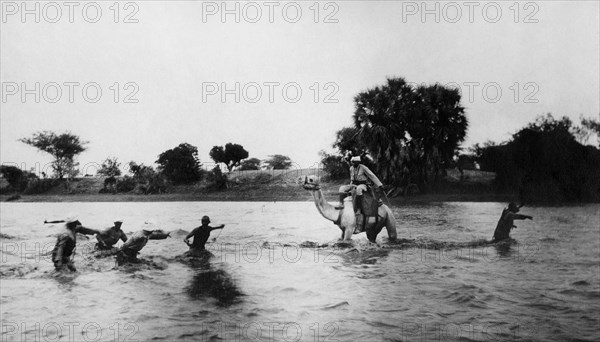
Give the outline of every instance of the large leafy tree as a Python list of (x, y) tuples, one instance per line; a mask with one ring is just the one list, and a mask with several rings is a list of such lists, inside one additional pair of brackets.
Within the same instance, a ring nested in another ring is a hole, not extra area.
[(437, 177), (451, 160), (465, 136), (468, 123), (463, 108), (460, 104), (460, 95), (457, 90), (444, 87), (438, 84), (416, 88), (407, 83), (403, 78), (387, 78), (387, 84), (373, 88), (359, 94), (354, 98), (355, 106), (354, 121), (357, 139), (365, 146), (375, 160), (378, 172), (388, 183), (399, 184), (409, 177), (416, 179), (421, 190), (429, 190), (431, 185), (431, 176)]
[(217, 163), (224, 163), (230, 172), (234, 167), (239, 166), (242, 160), (248, 158), (249, 154), (243, 147), (242, 145), (232, 143), (228, 143), (224, 146), (215, 146), (210, 150), (209, 154), (212, 159)]
[(182, 143), (176, 147), (160, 154), (156, 162), (159, 166), (160, 172), (169, 180), (176, 184), (188, 183), (200, 180), (202, 175), (200, 167), (201, 166), (198, 157), (198, 148), (187, 143)]
[(405, 161), (407, 145), (410, 139), (407, 135), (409, 120), (415, 113), (416, 108), (420, 105), (420, 100), (414, 88), (401, 78), (389, 78), (386, 85), (370, 89), (355, 96), (354, 100), (355, 104), (354, 123), (358, 133), (358, 138), (367, 148), (371, 155), (376, 161), (378, 174), (387, 182), (394, 183), (400, 183), (400, 176), (398, 172)]
[(488, 143), (482, 147), (476, 146), (477, 157), (482, 169), (495, 172), (496, 176), (495, 183), (499, 190), (505, 192), (519, 192), (524, 202), (530, 200), (548, 202), (571, 201), (600, 201), (600, 150), (593, 146), (585, 146), (577, 141), (575, 128), (568, 116), (557, 119), (549, 114), (540, 117), (514, 134), (509, 142), (498, 145)]
[(53, 157), (52, 167), (57, 177), (61, 179), (65, 176), (76, 174), (75, 168), (78, 164), (74, 161), (76, 156), (86, 150), (85, 145), (89, 143), (81, 140), (80, 137), (69, 132), (59, 134), (49, 131), (35, 132), (32, 137), (19, 139), (21, 142), (37, 148), (41, 151), (48, 153)]

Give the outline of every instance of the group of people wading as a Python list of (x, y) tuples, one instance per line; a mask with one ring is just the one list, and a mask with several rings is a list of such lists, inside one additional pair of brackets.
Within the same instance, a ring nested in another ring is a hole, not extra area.
[[(77, 234), (96, 235), (97, 242), (96, 247), (97, 251), (115, 251), (118, 265), (129, 262), (138, 262), (137, 255), (149, 240), (167, 239), (171, 233), (166, 233), (159, 229), (155, 229), (155, 223), (151, 220), (146, 221), (142, 229), (134, 233), (129, 237), (121, 230), (122, 220), (115, 221), (113, 226), (100, 231), (85, 227), (75, 217), (71, 216), (65, 220), (45, 222), (46, 223), (65, 223), (64, 230), (58, 235), (56, 244), (52, 253), (52, 260), (57, 271), (76, 271), (71, 259), (76, 246)], [(341, 186), (339, 190), (339, 205), (335, 208), (340, 209), (344, 208), (344, 199), (355, 192), (354, 206), (357, 215), (364, 211), (364, 196), (373, 196), (378, 206), (382, 203), (381, 198), (384, 194), (382, 182), (378, 178), (368, 167), (363, 164), (362, 157), (349, 155), (346, 160), (350, 165), (350, 184)], [(209, 216), (203, 216), (201, 220), (202, 225), (194, 229), (185, 237), (184, 241), (190, 248), (186, 255), (191, 256), (200, 256), (206, 252), (205, 245), (209, 238), (211, 231), (224, 228), (224, 224), (214, 227), (209, 226), (210, 220)], [(520, 207), (512, 201), (503, 211), (497, 225), (491, 242), (496, 242), (510, 238), (510, 231), (515, 228), (514, 220), (532, 219), (532, 216), (518, 214)], [(119, 248), (113, 247), (120, 239), (125, 243)], [(193, 237), (193, 242), (188, 241)]]
[[(95, 235), (97, 240), (95, 248), (98, 252), (116, 256), (116, 260), (119, 265), (139, 262), (137, 256), (150, 240), (157, 240), (169, 238), (171, 233), (166, 233), (159, 229), (155, 229), (156, 223), (152, 220), (145, 221), (142, 229), (134, 233), (129, 238), (121, 228), (123, 221), (119, 220), (115, 221), (113, 226), (100, 230), (84, 227), (75, 216), (70, 216), (65, 220), (47, 221), (43, 223), (65, 223), (64, 229), (58, 234), (56, 243), (52, 253), (52, 260), (56, 271), (76, 272), (72, 259), (76, 246), (77, 234), (90, 235)], [(206, 252), (205, 245), (208, 240), (212, 230), (225, 228), (223, 224), (215, 227), (209, 226), (210, 220), (209, 216), (202, 216), (202, 225), (192, 230), (183, 241), (190, 247), (186, 255), (193, 256), (200, 256)], [(119, 249), (114, 247), (120, 240), (124, 242)], [(189, 238), (193, 238), (193, 243), (189, 242)]]

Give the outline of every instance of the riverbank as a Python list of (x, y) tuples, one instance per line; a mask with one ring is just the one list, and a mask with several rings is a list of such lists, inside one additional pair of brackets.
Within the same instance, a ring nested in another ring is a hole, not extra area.
[[(63, 195), (22, 195), (16, 200), (7, 200), (12, 196), (0, 195), (0, 202), (171, 202), (204, 201), (212, 202), (225, 201), (236, 201), (243, 202), (260, 201), (264, 202), (273, 201), (312, 201), (311, 193), (299, 194), (264, 192), (242, 193), (238, 191), (230, 192), (225, 191), (207, 194), (197, 194), (171, 193), (155, 195), (117, 194), (85, 194)], [(511, 194), (456, 194), (448, 193), (446, 194), (434, 194), (403, 196), (389, 199), (390, 203), (395, 204), (427, 203), (436, 202), (508, 202), (516, 199)], [(324, 196), (331, 202), (337, 201), (337, 195), (328, 191)]]
[[(99, 193), (104, 186), (102, 178), (82, 178), (72, 181), (69, 189), (62, 185), (57, 186), (44, 193), (38, 194), (0, 194), (0, 201), (29, 202), (163, 202), (186, 201), (312, 201), (312, 195), (298, 184), (297, 179), (309, 175), (319, 175), (321, 170), (311, 169), (296, 170), (253, 171), (235, 172), (229, 174), (229, 188), (219, 191), (210, 190), (204, 183), (185, 185), (170, 186), (166, 193), (158, 194), (120, 193)], [(389, 199), (390, 203), (397, 204), (441, 202), (505, 202), (516, 199), (510, 194), (497, 194), (492, 191), (493, 174), (479, 171), (467, 171), (462, 179), (457, 171), (449, 170), (448, 174), (444, 180), (446, 186), (443, 191), (433, 194), (421, 194), (401, 195)], [(338, 188), (344, 182), (338, 181), (325, 181), (321, 183), (324, 196), (330, 201), (336, 201)]]

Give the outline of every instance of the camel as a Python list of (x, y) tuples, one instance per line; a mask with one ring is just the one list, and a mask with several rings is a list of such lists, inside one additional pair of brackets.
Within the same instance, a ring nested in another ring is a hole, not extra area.
[[(311, 192), (317, 208), (321, 215), (335, 224), (342, 230), (342, 235), (341, 239), (345, 241), (351, 241), (352, 234), (357, 234), (363, 231), (356, 231), (357, 226), (355, 213), (352, 201), (352, 196), (349, 196), (344, 199), (344, 209), (337, 209), (326, 201), (320, 188), (318, 177), (312, 176), (305, 176), (303, 182), (301, 177), (298, 182), (303, 183), (303, 188)], [(379, 207), (378, 212), (379, 219), (376, 221), (374, 217), (370, 217), (366, 224), (365, 231), (370, 242), (375, 243), (376, 238), (383, 227), (386, 227), (389, 239), (393, 240), (397, 239), (396, 224), (395, 219), (391, 210), (387, 205), (384, 204)]]

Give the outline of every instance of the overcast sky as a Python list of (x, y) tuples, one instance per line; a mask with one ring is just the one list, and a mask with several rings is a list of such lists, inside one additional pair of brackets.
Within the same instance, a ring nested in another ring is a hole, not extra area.
[[(78, 158), (82, 165), (114, 156), (120, 160), (153, 163), (160, 153), (185, 141), (198, 147), (201, 162), (210, 162), (208, 152), (212, 146), (232, 142), (242, 144), (253, 157), (264, 158), (272, 154), (286, 154), (300, 167), (309, 167), (318, 162), (318, 150), (330, 150), (337, 130), (352, 123), (353, 97), (361, 91), (385, 83), (386, 77), (399, 76), (416, 83), (450, 83), (460, 86), (470, 124), (465, 146), (488, 140), (502, 141), (540, 114), (566, 115), (578, 122), (580, 115), (597, 119), (600, 112), (599, 1), (477, 2), (429, 2), (426, 9), (418, 2), (371, 1), (293, 2), (226, 2), (230, 13), (223, 16), (222, 2), (160, 1), (135, 1), (115, 8), (112, 1), (72, 6), (59, 2), (39, 2), (39, 23), (35, 23), (35, 1), (27, 4), (31, 12), (23, 17), (21, 2), (2, 1), (0, 69), (2, 86), (0, 163), (17, 163), (27, 169), (50, 162), (50, 157), (16, 140), (41, 130), (70, 131), (89, 141), (88, 150)], [(234, 12), (239, 5), (239, 24)], [(81, 93), (86, 84), (87, 98)]]

